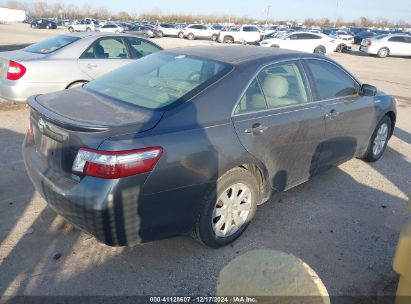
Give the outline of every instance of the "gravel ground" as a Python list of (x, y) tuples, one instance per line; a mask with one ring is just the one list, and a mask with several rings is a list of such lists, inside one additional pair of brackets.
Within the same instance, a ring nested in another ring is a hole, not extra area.
[[(273, 198), (258, 209), (254, 221), (240, 239), (230, 246), (216, 250), (207, 248), (186, 237), (182, 237), (140, 245), (132, 248), (113, 248), (98, 243), (91, 237), (77, 230), (54, 213), (34, 190), (25, 172), (21, 154), (21, 145), (26, 128), (27, 106), (0, 102), (0, 156), (3, 160), (0, 165), (0, 295), (214, 295), (219, 270), (233, 258), (252, 249), (273, 249), (293, 254), (308, 263), (319, 275), (331, 295), (394, 295), (398, 277), (392, 270), (392, 260), (400, 229), (409, 218), (406, 206), (411, 189), (411, 60), (406, 58), (389, 58), (382, 60), (354, 52), (350, 54), (334, 54), (330, 56), (341, 63), (361, 79), (397, 96), (399, 102), (397, 128), (385, 154), (379, 162), (371, 165), (355, 159), (314, 178), (310, 181)], [(28, 44), (65, 31), (63, 30), (33, 30), (24, 24), (12, 25), (0, 25), (0, 50)], [(193, 44), (210, 44), (210, 41), (190, 41), (172, 38), (154, 40), (165, 48)]]

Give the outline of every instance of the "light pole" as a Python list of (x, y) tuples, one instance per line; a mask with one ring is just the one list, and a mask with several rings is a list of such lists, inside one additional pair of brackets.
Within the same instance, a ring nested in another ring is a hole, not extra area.
[(340, 0), (337, 0), (336, 8), (336, 12), (334, 24), (334, 27), (336, 27), (338, 17), (339, 11), (339, 4)]

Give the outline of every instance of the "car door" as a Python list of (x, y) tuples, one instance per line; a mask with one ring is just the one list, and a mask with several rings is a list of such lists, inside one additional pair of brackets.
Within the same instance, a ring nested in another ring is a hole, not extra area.
[(318, 156), (318, 146), (323, 140), (325, 133), (325, 124), (323, 116), (323, 109), (317, 104), (311, 102), (311, 92), (300, 62), (296, 60), (270, 65), (261, 70), (245, 92), (234, 112), (232, 119), (235, 129), (242, 144), (248, 152), (263, 163), (267, 169), (270, 182), (274, 192), (282, 191), (306, 180), (315, 172)]
[(405, 52), (404, 56), (411, 56), (411, 38), (409, 35), (408, 37), (404, 37), (405, 43), (404, 48), (405, 46)]
[(409, 38), (410, 37), (402, 36), (395, 36), (388, 39), (389, 43), (388, 48), (389, 46), (390, 51), (390, 55), (405, 56), (411, 54), (408, 50), (410, 44), (406, 42)]
[(325, 126), (326, 131), (325, 138), (321, 145), (321, 151), (319, 161), (319, 169), (322, 170), (341, 162), (353, 158), (360, 151), (366, 148), (375, 125), (376, 109), (373, 97), (359, 95), (360, 85), (350, 74), (334, 63), (323, 59), (305, 59), (304, 63), (312, 85), (314, 100), (318, 102), (324, 110)]
[(78, 59), (78, 63), (81, 69), (93, 79), (98, 77), (124, 65), (133, 61), (126, 42), (123, 37), (104, 37), (94, 41)]

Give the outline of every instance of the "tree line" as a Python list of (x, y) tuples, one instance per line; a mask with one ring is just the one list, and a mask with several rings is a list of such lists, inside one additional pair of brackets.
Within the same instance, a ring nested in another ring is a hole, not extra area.
[(318, 19), (308, 18), (302, 21), (298, 20), (276, 20), (271, 18), (267, 20), (249, 18), (247, 15), (242, 17), (225, 14), (165, 14), (158, 8), (154, 9), (149, 12), (139, 14), (122, 11), (117, 13), (112, 13), (104, 7), (92, 7), (87, 4), (80, 7), (72, 4), (54, 3), (51, 4), (41, 1), (30, 3), (13, 0), (1, 3), (0, 6), (15, 9), (23, 9), (29, 17), (36, 18), (81, 19), (87, 17), (104, 20), (138, 21), (159, 22), (182, 22), (192, 23), (201, 22), (208, 23), (227, 22), (239, 24), (254, 23), (266, 23), (282, 25), (303, 23), (306, 26), (313, 26), (330, 27), (334, 26), (379, 27), (388, 27), (411, 28), (411, 24), (402, 20), (393, 22), (381, 17), (374, 19), (363, 17), (347, 22), (341, 16), (334, 21), (327, 18), (322, 18)]

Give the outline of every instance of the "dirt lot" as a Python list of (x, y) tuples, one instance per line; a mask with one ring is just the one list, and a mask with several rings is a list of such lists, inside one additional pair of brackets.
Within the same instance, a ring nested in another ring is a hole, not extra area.
[[(273, 249), (291, 253), (308, 263), (319, 275), (331, 295), (393, 295), (398, 277), (392, 270), (392, 260), (400, 228), (410, 217), (405, 206), (411, 191), (411, 59), (401, 58), (376, 59), (354, 52), (350, 54), (332, 54), (332, 58), (344, 65), (364, 82), (373, 84), (398, 97), (398, 119), (396, 131), (383, 158), (375, 164), (368, 164), (356, 159), (329, 171), (300, 186), (273, 198), (257, 210), (256, 217), (244, 235), (231, 246), (216, 250), (205, 248), (186, 236), (127, 248), (112, 248), (100, 244), (91, 237), (78, 231), (54, 213), (34, 190), (25, 172), (21, 154), (21, 145), (26, 128), (27, 107), (0, 103), (0, 170), (0, 295), (212, 295), (215, 291), (216, 280), (220, 269), (235, 257), (252, 249)], [(12, 45), (25, 45), (65, 31), (61, 30), (32, 30), (26, 24), (13, 25), (0, 25), (0, 50), (6, 50)], [(204, 43), (209, 45), (209, 41), (189, 41), (173, 38), (162, 38), (155, 41), (165, 47)]]

